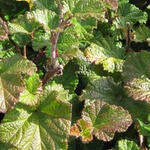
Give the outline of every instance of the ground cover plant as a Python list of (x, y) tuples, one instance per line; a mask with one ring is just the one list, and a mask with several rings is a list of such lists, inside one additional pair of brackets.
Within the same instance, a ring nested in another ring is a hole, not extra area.
[(0, 0), (0, 150), (105, 150), (109, 149), (114, 150), (146, 150), (150, 149), (150, 50), (150, 0), (53, 0)]

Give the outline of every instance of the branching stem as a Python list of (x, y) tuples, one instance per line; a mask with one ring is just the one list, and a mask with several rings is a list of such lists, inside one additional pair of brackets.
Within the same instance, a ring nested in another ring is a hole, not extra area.
[(41, 58), (41, 57), (45, 55), (45, 51), (43, 50), (39, 50), (38, 54), (37, 55), (33, 60), (34, 63), (36, 64)]
[[(51, 34), (51, 38), (52, 48), (52, 52), (51, 63), (54, 67), (56, 64), (56, 59), (57, 57), (56, 52), (57, 44), (60, 33), (61, 32), (56, 32), (52, 31)], [(59, 18), (58, 25), (59, 29), (63, 21), (63, 15), (64, 17), (63, 10), (63, 5), (57, 0), (56, 1), (56, 2), (59, 8), (60, 13)]]
[(59, 67), (61, 66), (56, 64), (57, 54), (57, 45), (59, 37), (61, 32), (65, 30), (65, 29), (71, 25), (70, 22), (70, 18), (72, 17), (68, 17), (68, 18), (64, 20), (63, 7), (62, 3), (58, 0), (55, 0), (58, 6), (60, 11), (58, 23), (58, 28), (56, 30), (52, 31), (51, 32), (51, 40), (52, 48), (51, 63), (49, 70), (46, 74), (43, 80), (43, 85), (45, 85), (49, 80), (51, 78), (57, 74), (59, 72), (61, 72), (62, 68), (63, 67)]

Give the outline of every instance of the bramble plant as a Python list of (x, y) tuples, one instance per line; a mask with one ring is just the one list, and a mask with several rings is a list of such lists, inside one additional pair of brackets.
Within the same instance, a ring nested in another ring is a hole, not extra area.
[(150, 149), (150, 52), (147, 51), (150, 49), (150, 13), (149, 0), (136, 1), (128, 0), (8, 0), (6, 1), (0, 0), (0, 118), (0, 150), (103, 150), (107, 149), (118, 150), (131, 150)]

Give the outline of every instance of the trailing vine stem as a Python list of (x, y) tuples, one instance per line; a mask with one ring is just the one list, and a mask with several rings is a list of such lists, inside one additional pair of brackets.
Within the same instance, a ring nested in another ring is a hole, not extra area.
[(70, 20), (72, 16), (70, 16), (66, 19), (64, 21), (63, 17), (64, 19), (63, 7), (62, 3), (58, 0), (55, 0), (58, 6), (60, 13), (59, 15), (58, 26), (56, 30), (52, 30), (51, 33), (51, 37), (50, 41), (51, 39), (52, 49), (51, 60), (51, 64), (48, 71), (45, 75), (42, 82), (43, 84), (43, 86), (54, 76), (57, 74), (61, 74), (59, 73), (62, 72), (62, 68), (63, 69), (61, 65), (57, 64), (56, 65), (57, 53), (57, 45), (60, 34), (62, 32), (68, 27), (71, 26)]

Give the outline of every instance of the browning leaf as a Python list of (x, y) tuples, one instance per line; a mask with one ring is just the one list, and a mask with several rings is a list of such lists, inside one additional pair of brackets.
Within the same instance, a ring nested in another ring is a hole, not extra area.
[(36, 72), (36, 66), (30, 61), (26, 59), (21, 56), (17, 55), (13, 56), (4, 60), (0, 61), (0, 100), (1, 98), (0, 105), (0, 110), (1, 112), (5, 112), (15, 104), (18, 100), (20, 93), (24, 90), (25, 86), (24, 82), (21, 75), (22, 73), (26, 74), (31, 75)]
[(116, 106), (114, 105), (110, 105), (104, 102), (98, 100), (94, 100), (96, 101), (88, 102), (86, 100), (86, 104), (84, 109), (83, 110), (82, 115), (82, 119), (78, 120), (77, 123), (72, 126), (70, 134), (71, 135), (78, 137), (80, 136), (83, 142), (88, 142), (92, 141), (94, 134), (99, 140), (108, 141), (109, 141), (113, 139), (115, 132), (125, 132), (132, 123), (131, 115), (125, 110), (121, 107)]

